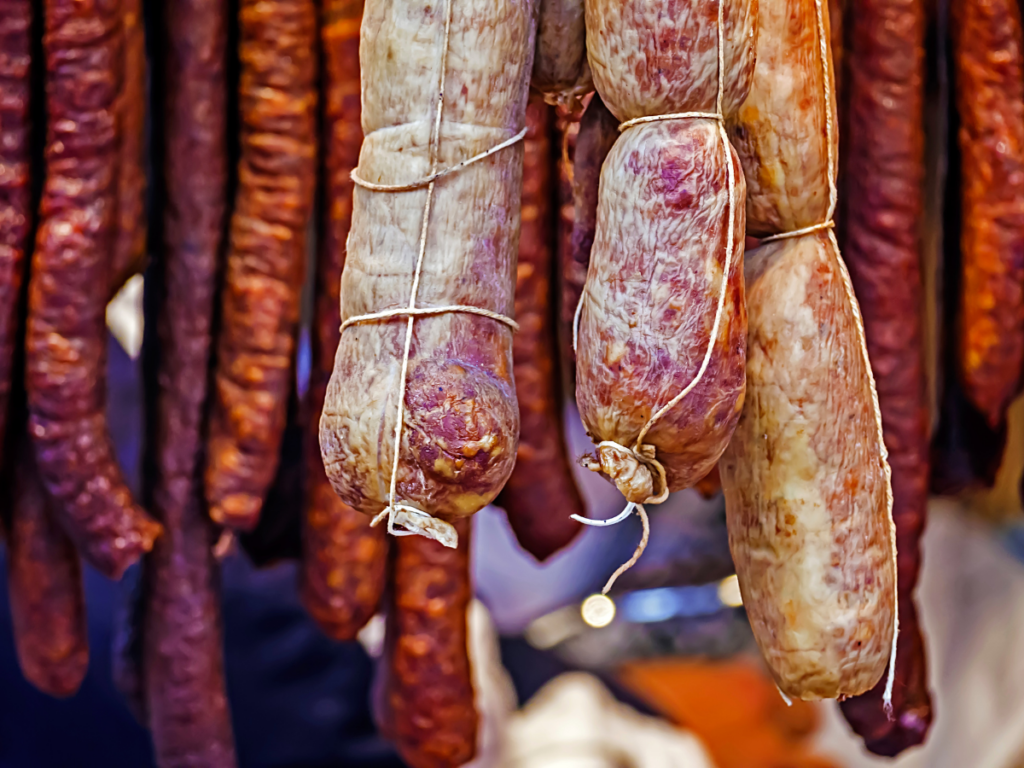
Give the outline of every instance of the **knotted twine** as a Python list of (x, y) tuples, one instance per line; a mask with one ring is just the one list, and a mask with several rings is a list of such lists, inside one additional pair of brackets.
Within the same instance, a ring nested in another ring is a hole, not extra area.
[[(644, 443), (644, 439), (658, 421), (689, 394), (701, 381), (709, 364), (719, 330), (724, 309), (734, 245), (734, 199), (736, 183), (729, 140), (725, 128), (723, 104), (725, 90), (724, 33), (724, 0), (718, 0), (717, 27), (717, 87), (715, 112), (690, 111), (633, 118), (620, 124), (619, 131), (623, 132), (636, 125), (669, 120), (704, 119), (716, 122), (726, 162), (728, 185), (726, 238), (726, 250), (721, 283), (714, 320), (707, 349), (696, 375), (680, 392), (652, 415), (643, 427), (631, 448), (612, 441), (603, 441), (597, 444), (598, 455), (603, 449), (618, 452), (650, 472), (652, 480), (657, 479), (657, 487), (652, 483), (652, 493), (641, 502), (628, 501), (623, 511), (615, 517), (607, 520), (593, 520), (576, 515), (570, 516), (581, 523), (593, 526), (609, 526), (623, 521), (635, 511), (639, 514), (643, 529), (642, 537), (632, 556), (611, 575), (601, 591), (607, 595), (619, 576), (634, 565), (646, 549), (650, 533), (649, 519), (644, 505), (662, 503), (669, 495), (665, 468), (656, 457), (656, 447)], [(573, 325), (573, 349), (577, 348), (578, 328), (587, 293), (584, 289), (577, 305)], [(592, 471), (602, 472), (602, 463), (585, 457), (582, 464)]]
[(396, 536), (422, 535), (438, 541), (446, 547), (456, 548), (459, 536), (452, 525), (408, 504), (397, 502), (397, 485), (404, 418), (404, 403), (414, 325), (417, 317), (457, 312), (477, 315), (491, 319), (517, 331), (518, 324), (507, 316), (479, 307), (464, 305), (450, 305), (438, 307), (420, 307), (416, 305), (426, 247), (429, 222), (435, 183), (442, 178), (460, 171), (521, 141), (526, 136), (526, 128), (504, 142), (448, 168), (437, 170), (441, 124), (444, 104), (446, 72), (452, 14), (452, 0), (447, 0), (446, 5), (435, 120), (432, 128), (428, 154), (430, 171), (428, 175), (412, 182), (401, 184), (378, 184), (362, 179), (355, 168), (350, 175), (355, 184), (371, 192), (398, 193), (427, 188), (418, 247), (418, 252), (408, 306), (348, 318), (341, 325), (341, 332), (353, 325), (405, 317), (407, 321), (401, 370), (398, 382), (397, 411), (394, 438), (394, 451), (387, 507), (372, 519), (371, 526), (375, 526), (387, 517), (389, 534)]

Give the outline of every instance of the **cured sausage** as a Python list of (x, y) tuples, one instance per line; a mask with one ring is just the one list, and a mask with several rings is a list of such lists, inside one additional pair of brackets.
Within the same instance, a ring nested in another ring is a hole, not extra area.
[(871, 750), (891, 755), (922, 742), (932, 721), (923, 648), (912, 600), (919, 567), (919, 541), (926, 517), (928, 497), (930, 416), (925, 376), (922, 285), (919, 225), (924, 207), (924, 66), (925, 10), (922, 0), (862, 0), (851, 18), (847, 96), (848, 129), (844, 143), (845, 166), (856, 171), (844, 178), (845, 210), (842, 248), (862, 311), (868, 352), (875, 379), (890, 467), (897, 546), (897, 578), (899, 595), (900, 639), (896, 660), (893, 719), (883, 710), (883, 685), (841, 704), (843, 713)]
[[(112, 291), (117, 291), (131, 275), (141, 270), (146, 254), (147, 223), (146, 218), (146, 170), (148, 159), (146, 138), (147, 88), (147, 66), (145, 33), (140, 0), (121, 0), (124, 41), (124, 56), (123, 77), (117, 110), (120, 127), (117, 192), (117, 222), (114, 243)], [(195, 168), (198, 173), (203, 173), (203, 169)]]
[(316, 10), (312, 0), (245, 0), (241, 3), (240, 26), (242, 152), (238, 168), (239, 182), (231, 222), (229, 250), (217, 350), (217, 369), (208, 448), (206, 495), (214, 521), (241, 531), (255, 527), (266, 491), (273, 480), (285, 423), (301, 291), (305, 275), (305, 236), (315, 190), (316, 120)]
[(504, 508), (519, 544), (540, 561), (567, 545), (583, 526), (569, 516), (584, 514), (583, 503), (573, 477), (562, 424), (562, 389), (560, 384), (552, 284), (553, 268), (554, 224), (551, 214), (553, 164), (549, 136), (551, 111), (540, 98), (531, 98), (527, 110), (520, 237), (514, 312), (521, 329), (513, 341), (514, 374), (521, 421), (521, 429), (515, 469), (496, 502)]
[(958, 351), (959, 373), (966, 397), (986, 418), (993, 429), (1002, 422), (1007, 406), (1019, 390), (1024, 353), (1024, 58), (1020, 12), (1017, 2), (957, 0), (950, 5), (959, 128), (962, 209), (960, 242), (962, 258)]
[(111, 273), (117, 193), (116, 176), (118, 140), (116, 106), (122, 63), (122, 41), (119, 4), (46, 0), (44, 41), (47, 115), (46, 173), (29, 290), (29, 314), (26, 341), (29, 425), (40, 473), (59, 520), (86, 560), (108, 577), (117, 578), (151, 546), (162, 529), (133, 502), (115, 458), (104, 411), (106, 346), (105, 307)]
[(467, 611), (472, 594), (469, 566), (469, 520), (455, 522), (460, 544), (454, 550), (420, 536), (400, 537), (395, 542), (396, 555), (392, 567), (392, 607), (388, 614), (387, 665), (384, 692), (387, 721), (382, 724), (384, 734), (396, 743), (400, 756), (412, 768), (446, 768), (463, 765), (475, 755), (478, 723), (468, 651)]
[(573, 213), (570, 244), (567, 258), (562, 261), (561, 269), (562, 285), (562, 311), (563, 335), (568, 340), (567, 349), (572, 361), (571, 378), (575, 385), (575, 353), (571, 345), (576, 311), (586, 280), (597, 224), (600, 179), (602, 166), (619, 135), (618, 122), (596, 92), (589, 102), (579, 122), (574, 146), (571, 184)]
[(80, 561), (72, 543), (55, 522), (40, 481), (30, 447), (26, 440), (21, 442), (13, 478), (13, 499), (7, 541), (7, 577), (14, 636), (19, 663), (24, 677), (38, 689), (55, 697), (68, 697), (77, 691), (87, 671), (89, 655), (84, 594)]
[[(343, 500), (366, 515), (387, 512), (393, 524), (454, 541), (449, 519), (471, 515), (493, 500), (511, 473), (520, 423), (513, 382), (511, 316), (513, 309), (523, 150), (518, 141), (523, 129), (534, 40), (534, 2), (529, 0), (496, 4), (479, 0), (415, 7), (388, 0), (366, 3), (360, 51), (364, 132), (342, 290), (341, 311), (345, 323), (320, 425), (320, 444), (328, 477)], [(428, 314), (409, 315), (410, 300)], [(448, 170), (488, 151), (486, 158)], [(422, 180), (439, 171), (445, 174), (432, 183)], [(374, 320), (375, 313), (394, 312)]]
[[(31, 76), (33, 3), (29, 0), (0, 0), (0, 89), (0, 175), (0, 446), (3, 446), (14, 374), (15, 354), (22, 319), (22, 285), (32, 218), (31, 155)], [(4, 457), (0, 447), (0, 463)]]
[(227, 202), (227, 126), (225, 62), (229, 5), (221, 0), (172, 0), (163, 6), (161, 152), (164, 162), (165, 205), (161, 249), (146, 281), (149, 336), (144, 356), (147, 385), (147, 471), (144, 479), (147, 502), (166, 530), (145, 561), (139, 644), (141, 653), (140, 705), (152, 732), (157, 763), (162, 766), (233, 766), (236, 762), (225, 689), (218, 575), (213, 550), (216, 535), (206, 513), (202, 482), (204, 437), (216, 288)]
[(842, 264), (829, 235), (820, 232), (761, 246), (747, 254), (746, 276), (748, 317), (747, 399), (740, 422), (719, 466), (725, 496), (730, 546), (745, 606), (756, 640), (778, 686), (788, 696), (809, 699), (861, 694), (879, 682), (890, 656), (895, 616), (895, 571), (890, 530), (888, 473), (870, 389), (870, 374)]
[(324, 70), (323, 136), (326, 168), (323, 182), (324, 218), (316, 270), (315, 309), (313, 329), (306, 467), (306, 502), (301, 579), (302, 600), (308, 612), (328, 635), (339, 640), (352, 639), (379, 607), (386, 577), (387, 547), (384, 529), (371, 527), (366, 517), (342, 501), (334, 492), (324, 470), (319, 446), (318, 427), (340, 337), (340, 286), (345, 257), (345, 242), (351, 222), (353, 185), (349, 173), (357, 165), (362, 136), (360, 117), (359, 30), (364, 4), (358, 0), (330, 0), (324, 4), (321, 32)]
[[(587, 1), (587, 48), (597, 91), (612, 114), (625, 124), (602, 167), (596, 229), (578, 326), (576, 394), (582, 420), (598, 451), (588, 465), (610, 477), (630, 503), (663, 499), (667, 492), (689, 487), (706, 475), (724, 449), (738, 420), (743, 400), (746, 323), (742, 276), (745, 186), (739, 162), (718, 121), (707, 117), (657, 118), (678, 113), (733, 114), (745, 97), (753, 74), (758, 4), (737, 0), (723, 4), (720, 32), (718, 5)], [(658, 13), (675, 19), (673, 26), (649, 26)], [(720, 37), (724, 70), (718, 74)]]
[(569, 106), (594, 89), (587, 60), (584, 0), (540, 0), (535, 55), (531, 83), (533, 88), (543, 94), (548, 103)]

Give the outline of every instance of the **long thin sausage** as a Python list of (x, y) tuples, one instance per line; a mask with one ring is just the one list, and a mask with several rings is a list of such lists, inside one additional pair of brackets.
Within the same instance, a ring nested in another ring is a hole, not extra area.
[(29, 292), (29, 318), (26, 342), (30, 429), (41, 475), (60, 521), (85, 558), (104, 574), (116, 579), (151, 546), (161, 529), (133, 502), (115, 458), (105, 416), (104, 366), (106, 358), (105, 306), (110, 278), (116, 207), (117, 127), (116, 104), (122, 64), (122, 38), (118, 3), (69, 0), (46, 0), (45, 11), (46, 98), (48, 118), (45, 180)]
[(214, 310), (227, 201), (227, 170), (225, 61), (229, 4), (223, 0), (171, 0), (163, 6), (161, 152), (164, 162), (165, 205), (161, 249), (146, 282), (150, 335), (145, 353), (148, 410), (146, 498), (166, 531), (145, 561), (141, 628), (141, 705), (152, 733), (157, 762), (164, 768), (195, 766), (225, 768), (236, 764), (224, 679), (218, 572), (212, 551), (216, 535), (206, 513), (202, 482), (204, 433)]
[(549, 135), (552, 110), (536, 95), (527, 106), (520, 240), (514, 313), (521, 328), (513, 340), (514, 373), (521, 425), (515, 469), (495, 503), (505, 509), (512, 529), (522, 547), (542, 561), (569, 543), (583, 526), (569, 516), (584, 514), (583, 503), (573, 477), (562, 424), (562, 389), (560, 383), (552, 284), (555, 225), (551, 215), (553, 166)]
[(352, 639), (379, 607), (385, 581), (387, 559), (385, 529), (370, 527), (368, 518), (340, 500), (328, 481), (319, 449), (319, 422), (340, 336), (340, 286), (345, 257), (345, 242), (351, 222), (353, 185), (349, 173), (357, 165), (362, 136), (360, 117), (359, 36), (363, 5), (362, 0), (329, 0), (324, 3), (321, 36), (323, 52), (323, 136), (326, 169), (323, 182), (324, 216), (317, 265), (313, 332), (306, 467), (306, 501), (301, 582), (302, 603), (324, 631), (334, 639)]
[[(31, 155), (31, 62), (33, 7), (31, 0), (0, 0), (0, 133), (0, 446), (4, 444), (5, 427), (8, 416), (10, 395), (13, 383), (15, 350), (21, 328), (22, 285), (32, 218)], [(3, 459), (3, 451), (0, 447), (0, 463)]]
[(316, 10), (312, 0), (242, 0), (240, 16), (242, 154), (239, 164), (239, 184), (231, 224), (230, 243), (217, 350), (217, 373), (208, 450), (206, 494), (213, 520), (239, 530), (251, 530), (258, 520), (265, 493), (273, 479), (285, 421), (301, 289), (305, 274), (305, 236), (315, 188)]
[(388, 616), (387, 665), (384, 708), (388, 719), (383, 725), (384, 734), (395, 741), (402, 759), (412, 768), (453, 768), (467, 763), (475, 754), (478, 723), (468, 651), (467, 611), (472, 594), (470, 578), (469, 539), (470, 527), (468, 519), (455, 522), (459, 540), (456, 550), (419, 536), (400, 537), (395, 544), (396, 554), (392, 567), (392, 606)]
[(1003, 420), (1008, 404), (1019, 390), (1024, 354), (1024, 56), (1019, 5), (1011, 0), (952, 0), (951, 13), (961, 160), (962, 229), (961, 234), (962, 264), (958, 348), (959, 372), (967, 399), (984, 414), (993, 428)]
[(21, 442), (13, 479), (13, 500), (7, 544), (7, 565), (8, 587), (16, 650), (23, 675), (38, 689), (53, 696), (66, 698), (77, 691), (87, 671), (89, 655), (84, 592), (80, 559), (70, 540), (56, 523), (40, 480), (30, 447), (25, 439)]
[(871, 750), (893, 755), (924, 740), (932, 718), (920, 631), (913, 606), (920, 557), (919, 542), (927, 511), (929, 466), (928, 459), (930, 418), (925, 379), (922, 283), (919, 225), (924, 205), (924, 67), (925, 10), (922, 0), (861, 0), (850, 19), (849, 76), (846, 82), (849, 128), (844, 137), (844, 164), (851, 172), (842, 180), (845, 199), (843, 251), (862, 311), (868, 352), (875, 379), (890, 467), (897, 542), (897, 576), (900, 621), (892, 720), (883, 709), (883, 681), (870, 692), (842, 703), (843, 714)]

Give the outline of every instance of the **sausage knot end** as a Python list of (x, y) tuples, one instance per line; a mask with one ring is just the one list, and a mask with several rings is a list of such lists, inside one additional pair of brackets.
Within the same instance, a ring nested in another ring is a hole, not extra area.
[[(597, 445), (596, 457), (584, 456), (580, 464), (586, 468), (605, 475), (612, 480), (628, 501), (637, 504), (660, 503), (668, 497), (668, 486), (664, 466), (657, 460), (655, 446), (641, 443), (636, 449), (631, 449), (613, 441), (603, 441)], [(656, 483), (659, 489), (655, 491)]]

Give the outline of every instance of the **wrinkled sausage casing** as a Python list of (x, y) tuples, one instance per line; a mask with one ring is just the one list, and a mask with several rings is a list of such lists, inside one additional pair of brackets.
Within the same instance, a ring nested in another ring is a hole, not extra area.
[(1007, 406), (1019, 390), (1024, 353), (1024, 57), (1019, 4), (1006, 1), (957, 0), (951, 4), (951, 15), (961, 159), (961, 245), (962, 261), (958, 347), (960, 376), (967, 399), (985, 415), (991, 427), (997, 427), (1004, 418)]
[(883, 706), (884, 680), (867, 694), (842, 703), (843, 714), (871, 751), (891, 755), (923, 741), (932, 718), (923, 646), (913, 601), (920, 559), (919, 541), (927, 513), (930, 418), (925, 376), (921, 262), (919, 228), (924, 204), (924, 67), (925, 10), (923, 0), (860, 0), (850, 20), (849, 70), (846, 81), (849, 128), (843, 140), (844, 167), (852, 171), (843, 178), (843, 252), (862, 311), (868, 352), (875, 379), (890, 467), (897, 546), (897, 578), (899, 594), (899, 634), (893, 695), (893, 718), (888, 717)]
[(23, 676), (38, 689), (53, 696), (66, 698), (77, 691), (87, 671), (89, 657), (85, 602), (80, 559), (73, 545), (54, 520), (28, 444), (26, 440), (19, 445), (19, 460), (14, 470), (10, 528), (7, 537), (7, 570), (9, 595), (16, 650)]
[(255, 528), (265, 495), (275, 475), (292, 381), (292, 362), (305, 270), (305, 239), (315, 188), (316, 130), (316, 8), (311, 0), (243, 0), (239, 13), (241, 74), (239, 89), (242, 151), (238, 169), (238, 187), (233, 214), (217, 351), (217, 371), (208, 449), (206, 494), (213, 520), (241, 531)]
[[(782, 0), (763, 4), (760, 10), (760, 32), (757, 39), (757, 61), (747, 99), (728, 121), (731, 140), (742, 161), (747, 185), (747, 233), (759, 237), (792, 231), (824, 222), (829, 214), (828, 151), (826, 113), (822, 106), (826, 92), (833, 126), (837, 126), (831, 57), (826, 62), (828, 77), (824, 83), (815, 3), (807, 0)], [(826, 12), (824, 23), (827, 37), (830, 28)], [(838, 164), (838, 153), (833, 150), (833, 168)], [(838, 132), (836, 127), (833, 132), (833, 142)]]
[[(2, 135), (0, 142), (0, 238), (0, 436), (4, 435), (13, 380), (15, 352), (21, 327), (21, 293), (32, 214), (30, 105), (31, 101), (31, 54), (33, 7), (31, 0), (0, 0), (0, 128)], [(0, 461), (3, 452), (0, 438)]]
[(371, 528), (367, 517), (343, 502), (335, 493), (325, 473), (319, 445), (318, 426), (340, 336), (340, 285), (345, 256), (345, 243), (351, 221), (353, 184), (349, 175), (357, 163), (362, 137), (360, 119), (359, 30), (363, 7), (361, 0), (330, 0), (324, 3), (321, 32), (324, 88), (323, 127), (325, 163), (324, 194), (324, 215), (317, 265), (309, 405), (310, 419), (307, 441), (306, 504), (301, 571), (301, 595), (306, 609), (328, 635), (338, 640), (352, 639), (378, 608), (386, 579), (387, 545), (384, 527)]
[(568, 544), (583, 526), (569, 516), (584, 514), (583, 504), (573, 476), (562, 423), (563, 404), (552, 289), (554, 236), (555, 230), (551, 214), (553, 166), (549, 136), (550, 110), (540, 98), (531, 98), (527, 112), (520, 239), (514, 313), (521, 328), (513, 340), (514, 375), (521, 419), (521, 429), (515, 468), (496, 502), (505, 509), (519, 544), (541, 561)]
[(879, 681), (888, 661), (893, 638), (895, 570), (892, 555), (887, 469), (877, 427), (870, 381), (845, 270), (828, 234), (817, 233), (764, 245), (748, 253), (746, 271), (749, 321), (746, 404), (736, 432), (719, 465), (725, 495), (730, 545), (747, 613), (759, 646), (780, 689), (789, 696), (810, 699), (861, 694)]
[(144, 552), (149, 550), (161, 529), (134, 503), (117, 464), (106, 424), (104, 374), (106, 351), (105, 305), (110, 277), (117, 195), (116, 176), (118, 139), (116, 105), (123, 57), (119, 4), (49, 0), (45, 5), (46, 96), (48, 117), (45, 181), (29, 293), (29, 315), (26, 343), (30, 430), (42, 478), (61, 522), (86, 559), (104, 574), (115, 579)]
[[(407, 374), (395, 501), (446, 519), (469, 515), (493, 500), (513, 469), (520, 421), (513, 383), (512, 329), (497, 320), (468, 313), (452, 312), (415, 319)], [(416, 303), (420, 307), (473, 306), (511, 317), (513, 312), (523, 150), (520, 142), (435, 182)], [(365, 7), (361, 47), (364, 140), (359, 161), (359, 176), (373, 184), (412, 183), (428, 175), (444, 36), (445, 4), (424, 9), (386, 0), (372, 0)], [(436, 169), (448, 168), (513, 138), (524, 126), (535, 25), (533, 0), (500, 3), (466, 0), (452, 13)], [(408, 320), (403, 317), (351, 325), (342, 334), (320, 425), (321, 448), (328, 477), (344, 501), (364, 513), (377, 514), (388, 505), (395, 446), (394, 435)], [(342, 286), (342, 319), (409, 306), (428, 191), (380, 192), (357, 187)]]
[(455, 550), (419, 536), (400, 537), (395, 542), (396, 554), (392, 567), (392, 604), (388, 616), (387, 661), (384, 708), (387, 720), (381, 724), (384, 734), (396, 742), (401, 758), (413, 768), (447, 768), (466, 764), (475, 754), (478, 722), (468, 649), (467, 611), (472, 596), (469, 551), (470, 527), (468, 519), (456, 522), (459, 544)]
[(549, 103), (571, 106), (573, 102), (594, 89), (587, 57), (584, 0), (539, 0), (539, 13), (537, 29), (536, 50), (531, 81), (531, 86), (542, 94)]
[[(623, 132), (605, 159), (601, 175), (596, 227), (578, 332), (576, 397), (583, 422), (594, 443), (610, 441), (631, 449), (652, 415), (696, 380), (710, 345), (709, 363), (693, 390), (657, 420), (643, 439), (666, 471), (667, 491), (688, 487), (706, 474), (728, 442), (742, 406), (746, 322), (743, 297), (744, 181), (737, 157), (721, 138), (718, 124), (710, 119), (690, 118), (636, 124)], [(686, 112), (715, 112), (718, 92), (718, 4), (590, 0), (586, 7), (588, 52), (597, 90), (610, 112), (619, 120)], [(736, 0), (723, 7), (724, 62), (722, 110), (730, 114), (746, 96), (754, 66), (758, 3)], [(641, 502), (663, 491), (652, 471), (621, 451), (599, 446), (597, 455), (602, 469), (630, 501)], [(711, 338), (722, 294), (722, 316), (715, 338)], [(734, 183), (729, 201), (729, 162)], [(727, 252), (730, 227), (733, 251)]]

